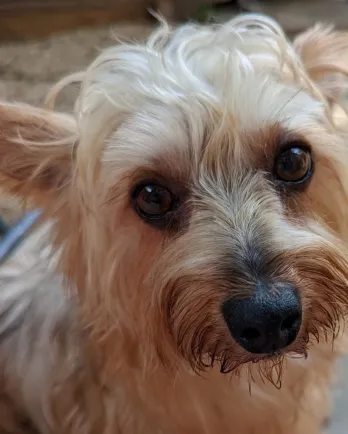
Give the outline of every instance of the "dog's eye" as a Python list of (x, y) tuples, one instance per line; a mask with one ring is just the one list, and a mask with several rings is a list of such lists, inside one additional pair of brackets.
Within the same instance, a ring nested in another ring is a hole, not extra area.
[(276, 159), (274, 172), (278, 180), (289, 183), (300, 183), (304, 181), (310, 177), (312, 172), (312, 159), (311, 155), (310, 150), (304, 147), (297, 145), (288, 148), (278, 155), (277, 159)]
[(136, 190), (134, 199), (137, 212), (143, 217), (150, 220), (153, 219), (160, 219), (173, 209), (175, 203), (175, 199), (172, 193), (166, 188), (160, 185), (156, 184), (151, 184), (147, 185), (142, 185)]

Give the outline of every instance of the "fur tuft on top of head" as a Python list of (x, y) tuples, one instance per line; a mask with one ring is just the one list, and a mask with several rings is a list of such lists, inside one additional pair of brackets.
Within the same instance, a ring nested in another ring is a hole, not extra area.
[[(65, 78), (53, 88), (46, 102), (52, 107), (54, 100), (60, 89), (73, 81), (82, 81), (82, 90), (76, 109), (78, 117), (86, 119), (87, 112), (94, 111), (105, 97), (115, 109), (123, 111), (144, 105), (144, 101), (153, 99), (167, 103), (172, 99), (177, 103), (177, 97), (182, 96), (182, 103), (187, 104), (199, 94), (199, 98), (220, 103), (222, 95), (228, 102), (234, 99), (233, 93), (251, 74), (266, 76), (270, 74), (276, 77), (298, 83), (312, 91), (316, 97), (325, 98), (337, 93), (337, 88), (331, 87), (332, 79), (327, 83), (325, 79), (327, 74), (337, 73), (348, 75), (344, 60), (347, 55), (347, 34), (333, 31), (332, 26), (317, 25), (297, 37), (292, 44), (277, 22), (266, 16), (255, 14), (246, 14), (238, 16), (223, 24), (215, 25), (204, 25), (189, 23), (178, 28), (172, 27), (164, 20), (160, 18), (160, 26), (144, 44), (120, 44), (107, 49), (84, 71)], [(155, 75), (157, 80), (151, 80)]]

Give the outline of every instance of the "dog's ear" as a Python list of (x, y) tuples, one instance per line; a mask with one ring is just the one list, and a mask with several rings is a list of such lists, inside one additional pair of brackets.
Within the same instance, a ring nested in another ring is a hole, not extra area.
[(308, 74), (311, 80), (317, 84), (326, 98), (331, 102), (338, 100), (341, 96), (343, 91), (348, 88), (348, 33), (333, 31), (332, 27), (326, 27), (321, 25), (317, 25), (296, 37), (294, 41), (294, 48), (299, 55)]
[(72, 176), (72, 157), (76, 127), (74, 120), (62, 114), (43, 110), (24, 105), (1, 103), (0, 108), (0, 189), (6, 193), (15, 194), (31, 200), (37, 206), (45, 205), (45, 201), (59, 197), (69, 184)]

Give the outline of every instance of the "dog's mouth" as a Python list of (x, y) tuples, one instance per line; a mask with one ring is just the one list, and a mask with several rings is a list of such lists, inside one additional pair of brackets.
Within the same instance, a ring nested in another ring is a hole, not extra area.
[(334, 338), (334, 325), (323, 323), (322, 318), (314, 319), (306, 313), (302, 321), (298, 333), (289, 340), (281, 348), (270, 345), (267, 346), (267, 351), (252, 352), (247, 350), (236, 341), (225, 323), (217, 327), (206, 324), (192, 335), (184, 335), (192, 339), (181, 341), (177, 348), (190, 365), (191, 369), (199, 375), (204, 375), (212, 369), (221, 373), (233, 376), (247, 375), (248, 378), (270, 382), (276, 387), (280, 386), (284, 362), (296, 363), (298, 359), (306, 359), (308, 355), (319, 343), (331, 345)]
[[(310, 335), (307, 331), (301, 330), (292, 342), (288, 345), (280, 349), (268, 347), (270, 349), (266, 352), (262, 352), (254, 353), (247, 351), (235, 341), (229, 340), (229, 343), (221, 341), (217, 343), (212, 351), (208, 351), (205, 356), (201, 356), (196, 367), (199, 366), (204, 369), (218, 367), (221, 373), (226, 374), (237, 372), (238, 373), (240, 369), (246, 366), (250, 366), (259, 365), (260, 369), (268, 371), (274, 366), (282, 364), (284, 359), (294, 359), (307, 358), (308, 352), (312, 345)], [(313, 340), (317, 341), (317, 337)]]

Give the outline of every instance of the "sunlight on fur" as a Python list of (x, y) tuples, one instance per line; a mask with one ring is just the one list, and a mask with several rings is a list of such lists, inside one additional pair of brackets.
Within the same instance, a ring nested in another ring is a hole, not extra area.
[[(344, 350), (344, 326), (348, 303), (348, 254), (346, 109), (342, 99), (347, 87), (348, 35), (318, 25), (290, 42), (276, 22), (262, 15), (241, 15), (223, 25), (188, 24), (171, 29), (163, 20), (145, 45), (118, 44), (103, 52), (87, 69), (64, 78), (50, 91), (46, 110), (4, 101), (0, 106), (0, 189), (23, 200), (28, 206), (43, 208), (43, 223), (0, 270), (0, 365), (1, 369), (0, 432), (16, 433), (241, 434), (317, 434), (330, 413), (329, 387), (336, 359)], [(54, 101), (65, 86), (80, 82), (80, 95), (71, 114), (54, 112)]]

